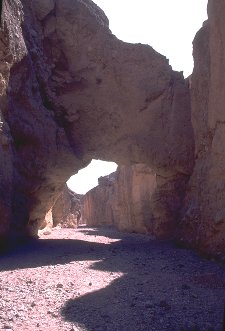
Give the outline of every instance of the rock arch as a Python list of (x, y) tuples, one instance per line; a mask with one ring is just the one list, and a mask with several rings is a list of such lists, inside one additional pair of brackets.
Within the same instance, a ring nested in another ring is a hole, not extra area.
[(5, 69), (1, 77), (1, 116), (2, 120), (1, 143), (1, 150), (6, 160), (0, 164), (5, 183), (0, 193), (0, 206), (2, 213), (0, 232), (1, 236), (5, 236), (9, 233), (20, 234), (27, 233), (35, 235), (45, 214), (52, 205), (70, 176), (89, 163), (92, 158), (114, 161), (120, 164), (146, 163), (157, 173), (158, 195), (157, 208), (163, 208), (168, 211), (163, 217), (176, 217), (180, 209), (187, 182), (192, 172), (194, 143), (192, 127), (189, 88), (181, 73), (172, 71), (167, 59), (146, 45), (125, 43), (119, 40), (109, 31), (107, 17), (95, 4), (88, 0), (40, 0), (30, 1), (16, 0), (12, 3), (6, 0), (0, 37), (1, 42), (7, 44), (8, 58), (1, 56), (1, 67)]

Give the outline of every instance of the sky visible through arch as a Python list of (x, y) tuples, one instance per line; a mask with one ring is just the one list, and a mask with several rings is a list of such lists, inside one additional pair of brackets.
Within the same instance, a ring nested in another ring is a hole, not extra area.
[[(177, 71), (183, 71), (185, 77), (189, 76), (193, 69), (192, 46), (192, 42), (197, 31), (201, 28), (202, 24), (207, 18), (207, 0), (126, 0), (93, 0), (97, 5), (102, 8), (109, 20), (109, 26), (113, 34), (122, 40), (127, 42), (148, 44), (160, 53), (167, 57), (172, 68)], [(115, 163), (103, 162), (94, 160), (87, 168), (83, 169), (76, 175), (71, 177), (67, 183), (70, 188), (78, 193), (83, 194), (98, 184), (98, 177), (106, 175), (116, 170), (117, 165)]]

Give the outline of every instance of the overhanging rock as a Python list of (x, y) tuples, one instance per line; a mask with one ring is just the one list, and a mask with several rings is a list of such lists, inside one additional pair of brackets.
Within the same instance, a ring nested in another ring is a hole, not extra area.
[[(167, 196), (170, 190), (164, 190), (167, 182), (179, 190), (180, 184), (184, 195), (186, 183), (192, 171), (194, 156), (193, 150), (194, 143), (192, 130), (189, 88), (181, 73), (172, 71), (167, 59), (146, 45), (125, 43), (119, 40), (109, 31), (107, 17), (92, 1), (72, 0), (55, 0), (15, 1), (5, 0), (0, 42), (6, 46), (7, 54), (1, 52), (1, 92), (2, 112), (1, 160), (0, 165), (4, 186), (8, 187), (6, 196), (4, 188), (0, 193), (0, 209), (5, 211), (1, 220), (0, 233), (3, 237), (12, 232), (17, 235), (27, 233), (35, 235), (46, 213), (52, 206), (68, 178), (90, 162), (92, 158), (115, 161), (119, 164), (128, 164), (143, 163), (149, 165), (160, 178), (157, 190)], [(175, 211), (175, 216), (181, 208), (180, 204)], [(159, 203), (167, 203), (167, 197)], [(4, 142), (7, 136), (7, 147)]]

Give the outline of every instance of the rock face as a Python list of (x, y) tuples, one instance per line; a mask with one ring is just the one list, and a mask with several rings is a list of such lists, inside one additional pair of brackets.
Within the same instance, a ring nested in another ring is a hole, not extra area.
[(80, 223), (82, 223), (81, 214), (81, 201), (83, 196), (76, 193), (72, 191), (65, 185), (62, 193), (61, 193), (51, 209), (48, 212), (45, 216), (45, 218), (40, 228), (42, 232), (48, 234), (52, 228), (60, 224), (61, 227), (68, 228), (77, 228)]
[(61, 227), (70, 228), (77, 228), (77, 227), (81, 221), (82, 223), (81, 216), (81, 201), (83, 196), (75, 193), (76, 192), (71, 191), (66, 185), (64, 189), (64, 190), (55, 203), (52, 209), (53, 226), (57, 226), (60, 223)]
[[(171, 183), (163, 183), (163, 180), (157, 176), (151, 168), (144, 164), (138, 164), (131, 166), (119, 166), (116, 172), (108, 176), (99, 178), (99, 185), (88, 192), (82, 200), (82, 216), (87, 225), (93, 226), (102, 225), (113, 225), (119, 229), (131, 232), (146, 233), (162, 238), (173, 237), (176, 232), (178, 216), (176, 212), (181, 204), (182, 198), (182, 191), (178, 195), (179, 187), (172, 187)], [(157, 189), (160, 184), (160, 191)]]
[(107, 176), (101, 177), (98, 180), (98, 185), (89, 191), (85, 194), (82, 200), (81, 210), (82, 218), (85, 224), (90, 226), (107, 225), (114, 225), (114, 219), (113, 212), (114, 206), (113, 206), (115, 194), (115, 188), (117, 175), (116, 171)]
[(69, 177), (87, 164), (94, 158), (114, 161), (121, 165), (146, 164), (155, 174), (156, 185), (151, 201), (151, 220), (145, 227), (150, 231), (153, 223), (156, 235), (175, 235), (169, 229), (176, 229), (177, 236), (205, 251), (215, 254), (224, 253), (225, 214), (224, 171), (225, 166), (224, 139), (224, 89), (225, 35), (224, 28), (225, 6), (223, 0), (208, 0), (209, 20), (197, 34), (194, 43), (195, 68), (191, 80), (191, 89), (180, 73), (172, 71), (167, 59), (146, 45), (124, 43), (112, 35), (108, 27), (108, 21), (102, 10), (89, 0), (32, 0), (4, 0), (2, 6), (0, 36), (0, 171), (1, 178), (0, 195), (0, 238), (30, 235), (35, 236), (47, 213), (53, 206)]
[(195, 64), (191, 80), (192, 110), (192, 120), (195, 138), (195, 156), (196, 162), (189, 186), (184, 206), (184, 215), (181, 221), (180, 227), (182, 231), (179, 235), (185, 241), (205, 252), (212, 254), (224, 254), (225, 250), (225, 168), (225, 113), (224, 109), (225, 101), (225, 96), (224, 92), (225, 84), (225, 74), (224, 70), (225, 62), (225, 32), (224, 28), (225, 24), (225, 4), (223, 0), (209, 0), (208, 5), (208, 20), (197, 34), (194, 41), (194, 52), (193, 52)]
[[(167, 59), (146, 45), (123, 43), (110, 33), (106, 16), (95, 4), (88, 0), (54, 0), (16, 1), (5, 0), (3, 4), (0, 37), (2, 48), (0, 56), (1, 80), (1, 160), (0, 164), (2, 179), (0, 195), (1, 216), (0, 234), (3, 238), (8, 235), (35, 235), (44, 219), (47, 212), (51, 209), (69, 177), (90, 162), (92, 158), (115, 161), (120, 164), (146, 163), (162, 179), (157, 188), (161, 201), (156, 202), (166, 208), (167, 202), (171, 197), (169, 188), (182, 187), (188, 180), (193, 168), (193, 136), (191, 118), (189, 88), (181, 73), (172, 71)], [(177, 206), (174, 216), (175, 218), (181, 206)]]
[(115, 226), (121, 230), (132, 232), (147, 233), (149, 228), (149, 222), (153, 217), (151, 207), (151, 199), (156, 187), (156, 176), (150, 168), (142, 163), (137, 165), (129, 166), (120, 166), (116, 172), (108, 176), (102, 177), (99, 178), (99, 185), (88, 192), (84, 197), (82, 201), (82, 216), (86, 224), (91, 226), (106, 225), (111, 225)]

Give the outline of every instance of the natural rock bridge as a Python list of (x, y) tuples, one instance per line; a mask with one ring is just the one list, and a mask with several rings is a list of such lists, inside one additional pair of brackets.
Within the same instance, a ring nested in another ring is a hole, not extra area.
[(225, 211), (220, 207), (225, 199), (222, 189), (225, 180), (217, 179), (217, 174), (222, 172), (224, 162), (217, 163), (218, 153), (223, 160), (221, 142), (223, 135), (223, 113), (220, 109), (223, 95), (214, 85), (221, 81), (220, 68), (225, 60), (217, 61), (223, 51), (223, 44), (216, 45), (217, 35), (224, 40), (224, 6), (222, 1), (209, 1), (209, 21), (197, 35), (195, 42), (195, 66), (191, 86), (181, 73), (172, 71), (167, 59), (146, 45), (125, 43), (119, 40), (109, 31), (107, 17), (92, 1), (72, 0), (40, 0), (36, 1), (4, 0), (0, 36), (1, 50), (0, 54), (1, 136), (1, 146), (0, 233), (2, 237), (13, 235), (20, 236), (25, 234), (36, 235), (45, 215), (52, 206), (68, 178), (90, 162), (92, 158), (114, 161), (122, 165), (144, 163), (151, 167), (156, 174), (156, 187), (152, 199), (152, 215), (148, 222), (157, 222), (161, 235), (170, 237), (175, 235), (212, 253), (224, 252)]

